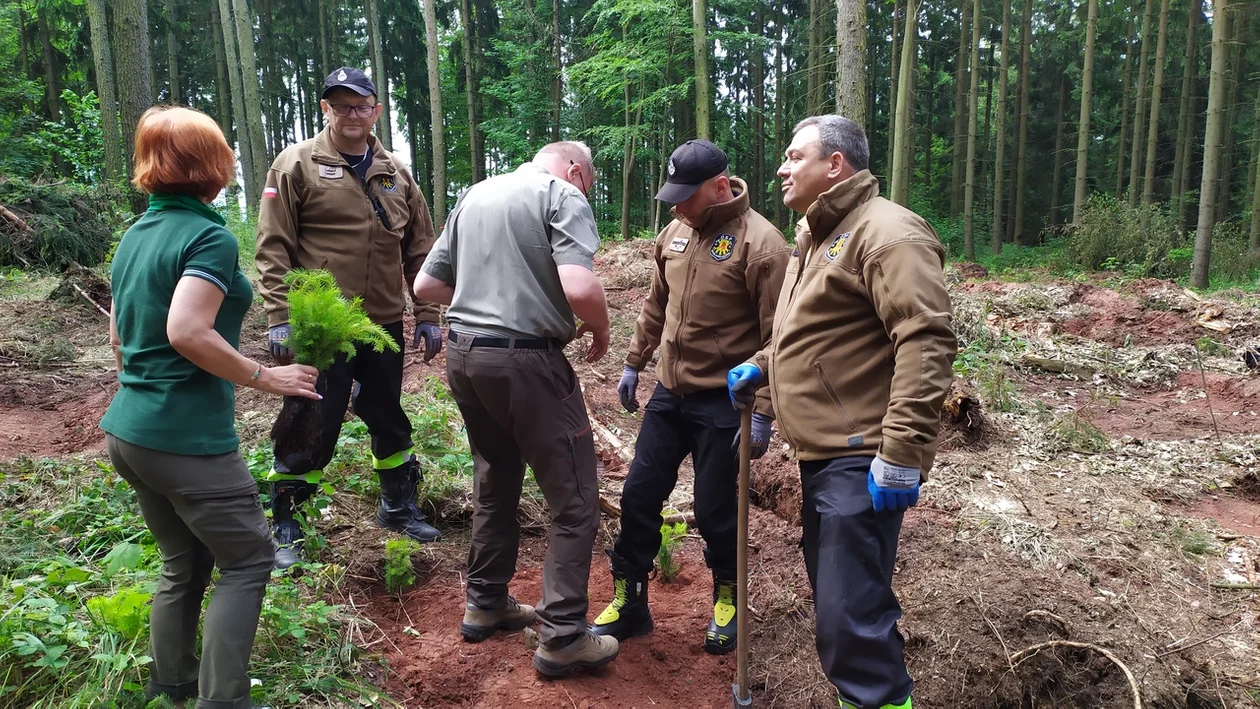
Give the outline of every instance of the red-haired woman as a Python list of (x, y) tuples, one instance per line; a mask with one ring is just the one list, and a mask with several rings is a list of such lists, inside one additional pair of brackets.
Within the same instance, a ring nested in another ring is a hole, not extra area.
[[(124, 234), (113, 261), (111, 331), (120, 387), (100, 425), (106, 432), (107, 452), (118, 473), (134, 487), (141, 511), (161, 551), (164, 565), (151, 608), (151, 668), (147, 699), (164, 694), (176, 701), (196, 699), (196, 707), (250, 708), (248, 663), (274, 551), (256, 485), (241, 456), (234, 426), (235, 385), (250, 386), (275, 394), (315, 397), (316, 370), (306, 366), (264, 367), (237, 352), (242, 321), (252, 301), (252, 287), (238, 265), (238, 243), (221, 216), (207, 206), (235, 174), (235, 158), (219, 127), (206, 115), (186, 108), (154, 107), (142, 116), (136, 129), (134, 186), (150, 195), (148, 211)], [(203, 596), (216, 564), (222, 572), (205, 616), (201, 660), (195, 652)]]

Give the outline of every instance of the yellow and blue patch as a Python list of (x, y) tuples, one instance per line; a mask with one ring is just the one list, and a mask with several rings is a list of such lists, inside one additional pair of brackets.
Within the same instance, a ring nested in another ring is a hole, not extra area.
[(380, 178), (379, 184), (381, 191), (393, 193), (397, 188), (397, 182), (393, 176), (389, 175), (385, 175)]
[(851, 232), (845, 232), (837, 235), (830, 243), (825, 252), (825, 256), (828, 261), (834, 261), (839, 255)]
[(713, 245), (710, 250), (712, 257), (718, 261), (724, 261), (730, 258), (733, 254), (735, 243), (735, 236), (725, 233), (720, 233), (715, 237)]

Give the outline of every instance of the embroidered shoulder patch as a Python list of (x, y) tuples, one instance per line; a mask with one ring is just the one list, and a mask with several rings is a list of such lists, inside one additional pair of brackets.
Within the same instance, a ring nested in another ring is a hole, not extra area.
[(719, 233), (715, 238), (713, 245), (710, 250), (712, 257), (718, 261), (724, 261), (728, 259), (732, 256), (735, 244), (735, 236), (725, 233)]
[(380, 178), (379, 184), (382, 191), (391, 193), (396, 191), (398, 185), (394, 177), (390, 175), (386, 175)]
[(826, 249), (825, 256), (828, 261), (834, 261), (839, 255), (845, 243), (850, 235), (850, 231), (839, 234), (834, 238)]

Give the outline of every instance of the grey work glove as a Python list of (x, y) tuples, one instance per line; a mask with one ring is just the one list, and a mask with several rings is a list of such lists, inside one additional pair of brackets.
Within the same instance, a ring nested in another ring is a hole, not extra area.
[(423, 350), (423, 362), (428, 363), (441, 351), (443, 344), (443, 335), (440, 327), (437, 323), (417, 322), (413, 338), (413, 349), (420, 349), (422, 341), (424, 345)]
[(623, 374), (618, 384), (617, 389), (621, 403), (628, 412), (633, 413), (639, 409), (639, 405), (636, 399), (636, 394), (639, 377), (639, 372), (626, 364), (623, 368)]
[[(751, 458), (755, 460), (763, 456), (767, 451), (772, 432), (772, 418), (758, 412), (754, 412), (752, 416), (751, 437)], [(737, 430), (731, 449), (738, 451), (740, 443), (740, 434)]]
[(273, 360), (281, 366), (293, 363), (293, 352), (287, 345), (287, 341), (291, 335), (291, 327), (287, 323), (270, 327), (268, 335), (268, 347)]

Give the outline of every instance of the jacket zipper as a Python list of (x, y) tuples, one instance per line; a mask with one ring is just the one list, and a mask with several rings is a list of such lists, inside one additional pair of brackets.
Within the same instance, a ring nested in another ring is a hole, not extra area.
[(839, 410), (844, 424), (848, 433), (853, 434), (856, 430), (856, 425), (849, 416), (846, 409), (826, 375), (820, 362), (815, 362), (813, 365), (818, 373), (824, 387)]

